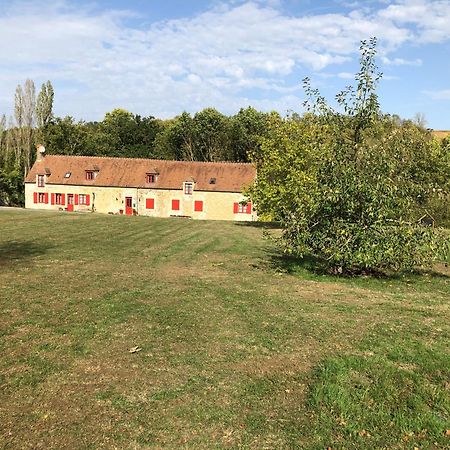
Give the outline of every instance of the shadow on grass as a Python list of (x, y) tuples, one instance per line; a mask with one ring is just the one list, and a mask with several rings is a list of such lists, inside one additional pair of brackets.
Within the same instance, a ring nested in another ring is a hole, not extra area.
[(307, 278), (316, 279), (319, 277), (323, 280), (326, 275), (327, 281), (334, 280), (366, 280), (395, 281), (408, 283), (412, 283), (422, 281), (426, 278), (446, 280), (450, 279), (450, 272), (447, 266), (443, 264), (437, 265), (431, 269), (417, 269), (410, 271), (388, 272), (380, 271), (368, 273), (353, 273), (355, 274), (344, 273), (340, 274), (331, 272), (326, 265), (325, 261), (312, 255), (306, 255), (303, 257), (298, 257), (284, 254), (273, 249), (267, 249), (268, 260), (266, 262), (270, 269), (280, 272), (291, 274), (297, 274)]
[(9, 242), (0, 243), (0, 267), (10, 264), (22, 262), (24, 261), (46, 253), (50, 247), (41, 243), (37, 243), (34, 241), (7, 241)]
[(237, 226), (250, 227), (262, 229), (281, 229), (280, 223), (276, 222), (269, 222), (249, 221), (243, 221), (241, 222), (236, 222), (233, 224)]

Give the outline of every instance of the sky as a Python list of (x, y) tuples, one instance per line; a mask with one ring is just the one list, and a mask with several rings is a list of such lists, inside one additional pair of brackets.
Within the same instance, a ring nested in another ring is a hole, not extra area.
[(140, 115), (170, 118), (184, 111), (194, 113), (206, 107), (213, 107), (226, 114), (234, 114), (241, 108), (252, 106), (258, 110), (302, 113), (304, 96), (301, 79), (308, 77), (332, 105), (335, 95), (352, 82), (359, 66), (359, 48), (361, 40), (378, 37), (377, 64), (383, 75), (378, 90), (382, 111), (413, 119), (417, 113), (424, 115), (428, 128), (450, 129), (450, 0), (229, 0), (26, 0), (0, 0), (0, 114), (12, 115), (15, 87), (30, 77), (39, 89), (43, 82), (50, 79), (55, 89), (54, 113), (59, 116), (69, 115), (82, 120), (101, 120), (107, 112), (115, 108), (123, 108)]

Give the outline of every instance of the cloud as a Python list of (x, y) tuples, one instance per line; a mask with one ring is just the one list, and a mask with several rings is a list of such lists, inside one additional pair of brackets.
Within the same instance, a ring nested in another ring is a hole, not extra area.
[(415, 34), (416, 42), (421, 43), (439, 43), (450, 39), (450, 2), (447, 0), (400, 0), (380, 11), (378, 15), (383, 18), (400, 26), (409, 25), (415, 26), (417, 30)]
[(391, 59), (385, 56), (384, 55), (381, 59), (381, 60), (385, 65), (402, 66), (421, 66), (422, 64), (422, 60), (418, 58), (413, 60), (408, 60), (401, 58), (395, 58)]
[[(146, 19), (129, 10), (102, 10), (61, 0), (56, 2), (14, 2), (0, 7), (0, 40), (9, 44), (3, 46), (0, 76), (0, 111), (10, 108), (16, 84), (29, 76), (39, 83), (51, 78), (56, 90), (55, 110), (59, 114), (69, 114), (88, 119), (100, 119), (106, 111), (120, 106), (142, 114), (170, 117), (184, 110), (195, 111), (212, 105), (225, 112), (232, 112), (249, 104), (266, 109), (278, 108), (282, 111), (302, 104), (295, 94), (303, 76), (354, 60), (360, 40), (372, 36), (380, 36), (380, 50), (386, 65), (418, 65), (419, 60), (409, 61), (399, 58), (389, 59), (388, 55), (406, 43), (422, 39), (426, 30), (430, 39), (445, 39), (449, 27), (442, 24), (450, 7), (447, 1), (402, 1), (377, 9), (359, 8), (357, 4), (349, 13), (300, 16), (284, 14), (279, 1), (250, 1), (220, 2), (194, 16), (144, 25)], [(427, 19), (422, 13), (424, 5), (429, 7)], [(338, 76), (345, 79), (349, 74), (343, 70)], [(11, 100), (6, 104), (8, 94)]]
[(355, 78), (355, 74), (348, 72), (341, 72), (337, 74), (337, 77), (343, 79), (349, 79), (354, 80)]
[(432, 99), (433, 100), (450, 100), (450, 89), (445, 89), (447, 90), (425, 90), (421, 92), (426, 95)]

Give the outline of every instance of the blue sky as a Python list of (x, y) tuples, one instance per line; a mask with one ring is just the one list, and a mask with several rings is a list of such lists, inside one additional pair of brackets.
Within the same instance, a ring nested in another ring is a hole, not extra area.
[(11, 114), (15, 87), (27, 78), (33, 79), (37, 87), (49, 78), (55, 87), (55, 114), (71, 115), (78, 119), (100, 120), (107, 111), (120, 107), (139, 114), (167, 118), (185, 111), (194, 112), (212, 106), (229, 115), (249, 105), (261, 110), (293, 111), (302, 112), (303, 93), (301, 80), (307, 75), (331, 103), (336, 93), (349, 83), (358, 67), (358, 49), (360, 40), (376, 36), (378, 40), (378, 67), (384, 75), (379, 88), (382, 111), (411, 119), (418, 113), (424, 114), (428, 126), (437, 129), (450, 129), (450, 0), (318, 0), (231, 0), (114, 0), (106, 1), (68, 0), (42, 1), (0, 0), (0, 113)]

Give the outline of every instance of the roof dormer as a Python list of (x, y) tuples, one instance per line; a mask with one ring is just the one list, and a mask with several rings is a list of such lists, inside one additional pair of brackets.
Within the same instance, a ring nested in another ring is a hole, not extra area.
[(146, 173), (146, 182), (147, 184), (151, 184), (156, 183), (159, 175), (159, 172), (157, 168), (155, 167), (153, 170)]

